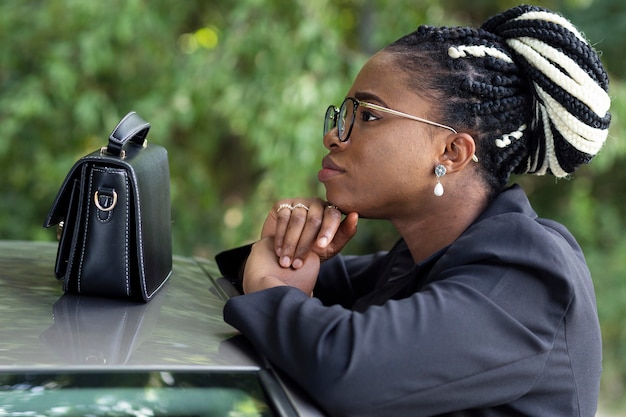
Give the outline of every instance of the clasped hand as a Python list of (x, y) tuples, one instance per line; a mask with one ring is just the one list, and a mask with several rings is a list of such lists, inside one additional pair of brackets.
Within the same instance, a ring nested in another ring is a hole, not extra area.
[(317, 197), (316, 199), (295, 199), (278, 201), (268, 215), (263, 226), (260, 240), (254, 244), (245, 266), (243, 286), (246, 293), (280, 285), (291, 285), (310, 295), (315, 284), (321, 262), (339, 253), (357, 231), (358, 214), (354, 212), (348, 213), (344, 219), (340, 210)]

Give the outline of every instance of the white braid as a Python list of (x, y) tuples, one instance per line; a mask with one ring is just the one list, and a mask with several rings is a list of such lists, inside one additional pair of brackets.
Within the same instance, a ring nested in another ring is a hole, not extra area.
[[(551, 128), (551, 122), (564, 138), (578, 150), (591, 155), (595, 155), (601, 148), (608, 134), (608, 130), (596, 129), (589, 126), (583, 123), (568, 112), (565, 108), (542, 89), (538, 87), (538, 94), (546, 105), (539, 105), (540, 116), (543, 122), (543, 127), (545, 138), (545, 157), (541, 164), (540, 168), (537, 169), (538, 162), (538, 150), (535, 156), (535, 164), (532, 168), (529, 164), (529, 172), (533, 172), (538, 175), (543, 175), (548, 171), (548, 167), (555, 177), (561, 178), (570, 175), (561, 168), (555, 153), (554, 137)], [(584, 130), (587, 136), (582, 136), (579, 129)]]
[(536, 86), (537, 92), (544, 104), (547, 114), (551, 117), (551, 121), (564, 138), (579, 151), (592, 155), (598, 154), (608, 135), (608, 130), (595, 128), (586, 124), (570, 113), (557, 101), (540, 87)]
[(460, 45), (455, 47), (453, 46), (448, 49), (448, 55), (454, 59), (467, 57), (467, 54), (477, 57), (481, 57), (490, 56), (499, 59), (503, 60), (508, 63), (513, 63), (512, 59), (506, 54), (496, 48), (490, 47), (483, 45), (478, 45), (470, 46), (464, 45)]
[[(570, 58), (558, 50), (538, 40), (527, 37), (507, 40), (509, 46), (527, 59), (532, 65), (543, 73), (556, 84), (585, 104), (600, 117), (604, 117), (610, 106), (610, 98), (607, 92), (600, 86)], [(567, 73), (567, 75), (551, 63), (558, 62)]]
[(550, 117), (544, 106), (541, 109), (545, 139), (546, 150), (545, 158), (540, 169), (534, 173), (538, 175), (545, 175), (547, 172), (548, 167), (553, 175), (559, 178), (567, 177), (569, 174), (561, 168), (555, 153), (554, 146), (554, 139), (550, 125)]
[[(538, 39), (530, 37), (521, 37), (514, 39), (506, 39), (507, 44), (518, 54), (526, 59), (528, 63), (545, 76), (553, 83), (586, 106), (600, 118), (606, 117), (610, 107), (610, 97), (602, 87), (570, 57), (561, 51)], [(542, 121), (545, 140), (545, 157), (539, 161), (540, 147), (535, 150), (535, 159), (528, 158), (528, 171), (542, 176), (550, 170), (556, 177), (565, 177), (569, 175), (560, 165), (555, 150), (555, 140), (552, 129), (556, 130), (568, 143), (580, 152), (593, 156), (599, 152), (608, 135), (608, 129), (599, 129), (587, 124), (569, 111), (536, 83), (533, 84), (538, 97), (537, 106), (537, 119)], [(513, 20), (538, 20), (553, 23), (569, 31), (582, 42), (588, 45), (587, 39), (564, 17), (547, 11), (529, 11)]]
[(571, 22), (562, 16), (544, 11), (530, 11), (525, 13), (514, 19), (515, 20), (541, 20), (554, 23), (561, 26), (565, 28), (574, 34), (577, 38), (586, 43), (588, 43), (586, 39), (580, 33), (571, 23)]
[(510, 145), (513, 140), (519, 140), (523, 135), (524, 130), (526, 129), (526, 124), (522, 124), (516, 131), (503, 135), (501, 139), (495, 139), (495, 143), (498, 148), (504, 148)]

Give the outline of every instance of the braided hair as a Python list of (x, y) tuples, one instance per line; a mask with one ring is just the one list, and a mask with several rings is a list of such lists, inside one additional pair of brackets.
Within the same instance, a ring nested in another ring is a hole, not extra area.
[(488, 19), (481, 28), (439, 27), (422, 26), (388, 46), (385, 51), (395, 54), (398, 64), (411, 76), (411, 87), (434, 101), (441, 121), (474, 136), (483, 176), (494, 194), (507, 185), (511, 174), (528, 173), (538, 175), (549, 173), (559, 178), (568, 176), (580, 165), (589, 162), (598, 152), (606, 139), (611, 116), (609, 112), (608, 77), (596, 52), (570, 22), (560, 15), (540, 7), (521, 5)]

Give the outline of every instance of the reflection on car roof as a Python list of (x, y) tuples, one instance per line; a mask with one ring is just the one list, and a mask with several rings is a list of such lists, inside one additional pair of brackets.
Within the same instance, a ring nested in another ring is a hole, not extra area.
[(234, 367), (259, 366), (260, 360), (233, 328), (223, 322), (221, 310), (228, 295), (219, 284), (219, 275), (213, 263), (205, 260), (175, 257), (172, 277), (163, 290), (149, 303), (66, 294), (62, 293), (62, 282), (55, 280), (53, 269), (56, 244), (41, 242), (14, 242), (0, 241), (0, 285), (2, 296), (0, 307), (0, 368), (24, 368), (58, 366), (87, 367), (107, 366), (144, 367)]

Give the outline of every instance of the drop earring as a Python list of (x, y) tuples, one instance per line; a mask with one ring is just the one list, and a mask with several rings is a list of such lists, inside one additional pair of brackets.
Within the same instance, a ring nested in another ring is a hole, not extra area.
[(437, 182), (437, 183), (434, 189), (434, 195), (439, 197), (443, 195), (444, 193), (444, 189), (439, 179), (446, 174), (446, 169), (444, 165), (440, 164), (436, 166), (434, 171), (436, 176)]

